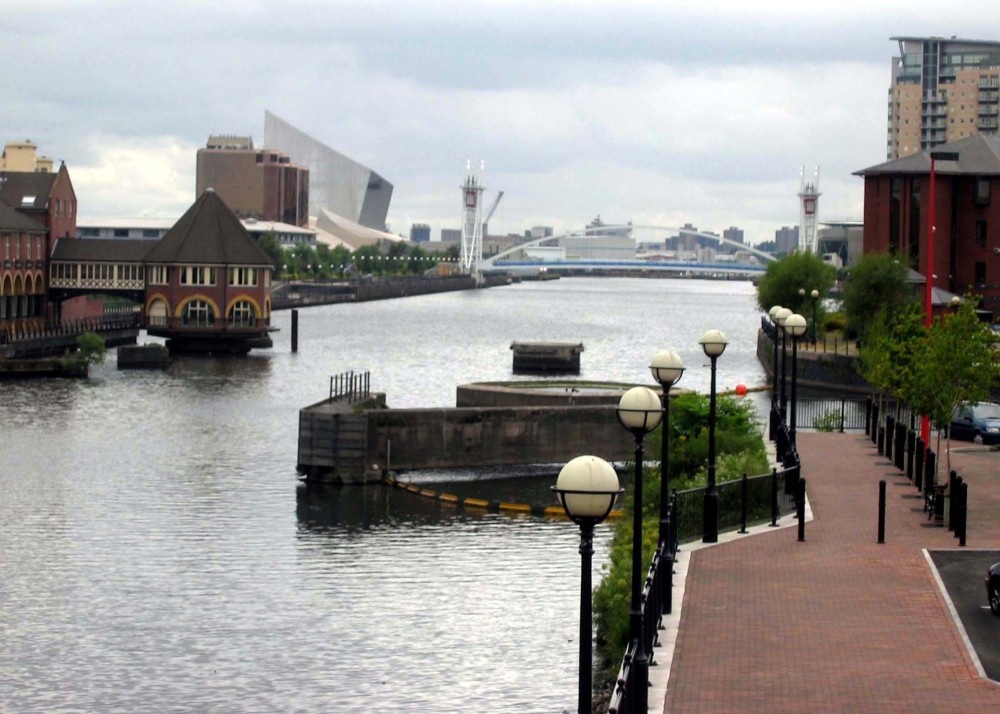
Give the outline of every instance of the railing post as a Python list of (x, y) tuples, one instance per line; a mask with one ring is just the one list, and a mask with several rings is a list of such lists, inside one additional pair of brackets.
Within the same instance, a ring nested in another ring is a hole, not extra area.
[(741, 527), (739, 531), (740, 534), (747, 534), (748, 500), (748, 476), (745, 472), (742, 474), (741, 485)]
[(772, 517), (770, 525), (772, 527), (777, 527), (777, 521), (779, 516), (778, 493), (778, 482), (777, 469), (772, 467), (771, 480), (771, 511)]

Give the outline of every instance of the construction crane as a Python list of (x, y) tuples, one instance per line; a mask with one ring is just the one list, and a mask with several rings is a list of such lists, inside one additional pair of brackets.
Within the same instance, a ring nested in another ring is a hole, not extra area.
[(499, 204), (505, 192), (501, 190), (491, 205), (486, 212), (482, 224), (482, 233), (484, 237), (487, 235), (487, 227), (488, 223)]

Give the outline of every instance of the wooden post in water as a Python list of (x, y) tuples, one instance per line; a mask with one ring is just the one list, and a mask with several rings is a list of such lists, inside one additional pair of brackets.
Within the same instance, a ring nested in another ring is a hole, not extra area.
[(291, 352), (296, 353), (298, 349), (298, 309), (292, 309), (291, 314)]

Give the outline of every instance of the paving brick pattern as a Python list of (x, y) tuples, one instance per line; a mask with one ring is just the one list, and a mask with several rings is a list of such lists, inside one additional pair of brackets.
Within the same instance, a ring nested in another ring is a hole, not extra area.
[[(922, 550), (959, 548), (957, 539), (947, 529), (930, 526), (915, 489), (861, 434), (800, 433), (797, 438), (814, 519), (806, 524), (806, 542), (797, 542), (797, 529), (780, 530), (693, 552), (663, 712), (1000, 712), (1000, 685), (980, 679)], [(968, 548), (1000, 548), (1000, 454), (983, 446), (952, 453), (952, 465), (970, 485)], [(887, 480), (886, 544), (877, 544), (878, 480)]]

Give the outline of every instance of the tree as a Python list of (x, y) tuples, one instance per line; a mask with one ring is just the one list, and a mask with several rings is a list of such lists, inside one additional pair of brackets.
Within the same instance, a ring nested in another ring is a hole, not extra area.
[(281, 274), (285, 260), (285, 251), (275, 235), (271, 230), (262, 234), (258, 240), (258, 246), (266, 253), (272, 264), (276, 273)]
[(847, 317), (849, 329), (864, 342), (866, 328), (872, 324), (879, 312), (884, 310), (891, 321), (891, 316), (903, 308), (904, 304), (910, 299), (906, 281), (907, 268), (891, 254), (883, 253), (869, 253), (863, 255), (857, 264), (849, 270), (842, 292), (843, 309)]
[(817, 290), (821, 300), (827, 296), (836, 279), (836, 270), (831, 266), (823, 262), (820, 257), (812, 253), (796, 252), (780, 260), (770, 263), (757, 288), (757, 304), (765, 312), (775, 305), (781, 305), (803, 315), (811, 314), (813, 302), (810, 291)]
[[(908, 400), (914, 409), (929, 416), (933, 424), (940, 429), (947, 427), (956, 408), (965, 403), (974, 403), (988, 400), (992, 389), (1000, 376), (1000, 364), (989, 326), (978, 318), (976, 311), (977, 299), (967, 295), (965, 300), (952, 312), (936, 317), (912, 360), (913, 366), (906, 392)], [(947, 469), (950, 470), (950, 437), (947, 452)]]

